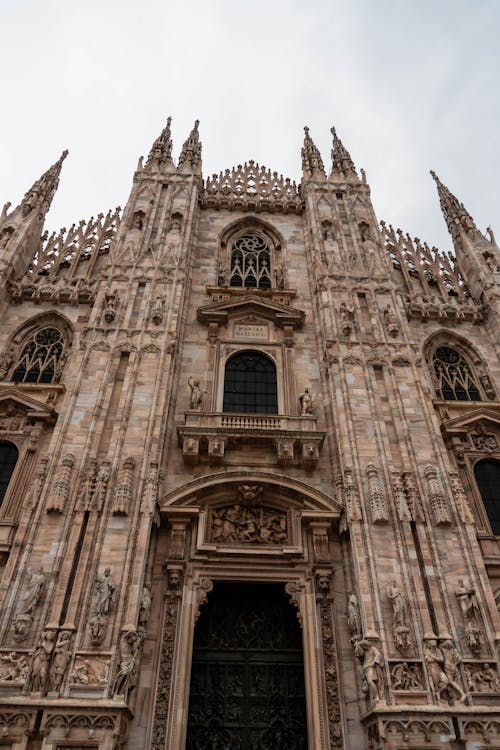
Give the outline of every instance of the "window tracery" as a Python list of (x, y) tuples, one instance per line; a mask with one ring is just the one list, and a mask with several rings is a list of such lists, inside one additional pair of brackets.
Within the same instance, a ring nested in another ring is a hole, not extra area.
[(45, 326), (31, 331), (28, 338), (24, 340), (18, 357), (11, 369), (11, 381), (24, 383), (46, 383), (58, 382), (61, 376), (64, 361), (67, 356), (65, 349), (65, 339), (62, 331), (53, 326)]
[(482, 400), (481, 390), (469, 364), (463, 355), (458, 349), (442, 345), (435, 349), (432, 359), (432, 367), (437, 383), (437, 389), (441, 396), (445, 400), (470, 401), (477, 401)]
[(269, 246), (265, 239), (259, 235), (251, 232), (247, 232), (236, 239), (232, 245), (230, 264), (230, 286), (263, 289), (270, 289), (272, 285), (271, 276), (271, 254)]

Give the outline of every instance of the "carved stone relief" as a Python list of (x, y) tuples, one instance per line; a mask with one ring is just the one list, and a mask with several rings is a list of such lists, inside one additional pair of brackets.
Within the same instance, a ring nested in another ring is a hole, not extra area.
[(69, 684), (82, 686), (91, 685), (103, 685), (107, 684), (109, 678), (110, 664), (110, 659), (93, 657), (82, 654), (77, 654), (75, 658), (72, 670), (69, 679)]
[(461, 658), (451, 640), (447, 639), (438, 646), (436, 639), (427, 639), (424, 648), (424, 658), (427, 666), (434, 698), (438, 703), (452, 704), (456, 702), (465, 703), (466, 695), (462, 687), (459, 668), (461, 663)]
[(25, 640), (28, 635), (30, 629), (33, 621), (33, 614), (36, 607), (42, 602), (45, 592), (46, 583), (44, 571), (41, 568), (37, 570), (28, 569), (28, 578), (23, 592), (21, 598), (21, 604), (13, 620), (12, 626), (15, 640), (19, 642)]
[(317, 599), (321, 628), (321, 632), (327, 703), (328, 724), (331, 748), (343, 748), (342, 728), (340, 712), (340, 703), (338, 687), (339, 683), (335, 636), (332, 617), (332, 603), (329, 595), (330, 587), (330, 574), (325, 572), (319, 572), (316, 577), (317, 588), (319, 592)]
[(423, 678), (420, 664), (416, 663), (402, 662), (391, 663), (390, 672), (392, 687), (395, 690), (424, 690), (424, 685)]
[(9, 651), (9, 652), (0, 652), (0, 682), (15, 682), (24, 683), (27, 677), (29, 665), (27, 654), (23, 652)]
[(476, 431), (471, 433), (470, 436), (474, 449), (487, 452), (492, 452), (498, 449), (498, 441), (496, 435), (487, 431), (485, 427), (481, 423), (476, 426)]
[(288, 542), (288, 524), (287, 513), (279, 509), (261, 505), (244, 506), (238, 503), (231, 505), (212, 508), (208, 541), (228, 544), (243, 543), (266, 544), (283, 544)]
[(481, 664), (464, 663), (464, 669), (465, 677), (467, 685), (467, 689), (471, 692), (488, 693), (500, 693), (500, 682), (496, 665), (486, 662)]

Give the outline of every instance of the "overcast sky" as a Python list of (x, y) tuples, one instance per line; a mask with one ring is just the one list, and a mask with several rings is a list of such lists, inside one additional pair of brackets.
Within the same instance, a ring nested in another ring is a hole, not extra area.
[(52, 230), (125, 203), (138, 157), (146, 154), (171, 113), (176, 157), (195, 119), (200, 118), (204, 176), (250, 159), (300, 181), (303, 126), (307, 124), (328, 168), (330, 163), (330, 128), (333, 123), (358, 166), (366, 169), (377, 216), (445, 250), (451, 247), (429, 170), (433, 168), (470, 211), (482, 230), (490, 223), (500, 237), (500, 161), (498, 143), (500, 112), (500, 4), (499, 0), (210, 0), (134, 0), (0, 0), (2, 35), (0, 54), (2, 78), (0, 133), (0, 202), (18, 203), (29, 186), (68, 147), (70, 154), (64, 165), (60, 186), (46, 224)]

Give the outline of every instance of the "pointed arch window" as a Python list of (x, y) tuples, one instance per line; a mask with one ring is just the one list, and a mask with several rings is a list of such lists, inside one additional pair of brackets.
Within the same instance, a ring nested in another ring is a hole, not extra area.
[(225, 368), (223, 412), (258, 414), (261, 413), (278, 414), (276, 367), (270, 358), (263, 354), (253, 351), (249, 351), (236, 354), (229, 359)]
[(440, 346), (434, 351), (432, 362), (433, 369), (437, 382), (437, 388), (444, 400), (469, 401), (477, 401), (482, 400), (480, 389), (469, 364), (459, 350), (448, 346)]
[(230, 286), (263, 289), (270, 289), (272, 285), (271, 280), (271, 253), (268, 243), (259, 235), (249, 232), (242, 235), (235, 240), (232, 247), (230, 263)]
[(17, 360), (12, 369), (11, 381), (23, 383), (51, 383), (59, 380), (64, 357), (64, 351), (65, 341), (62, 332), (56, 327), (48, 326), (34, 330), (24, 342)]
[(8, 441), (0, 441), (0, 506), (5, 496), (13, 473), (17, 462), (19, 453), (17, 447), (12, 443)]
[(490, 524), (493, 534), (500, 536), (500, 461), (489, 459), (485, 459), (477, 462), (474, 468), (474, 474), (484, 505)]

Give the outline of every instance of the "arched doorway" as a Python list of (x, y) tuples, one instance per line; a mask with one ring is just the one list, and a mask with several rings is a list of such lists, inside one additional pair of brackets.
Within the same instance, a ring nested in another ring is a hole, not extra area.
[(288, 602), (283, 585), (273, 584), (232, 583), (216, 582), (195, 628), (186, 750), (307, 750), (306, 711), (302, 646), (302, 636), (295, 611)]

